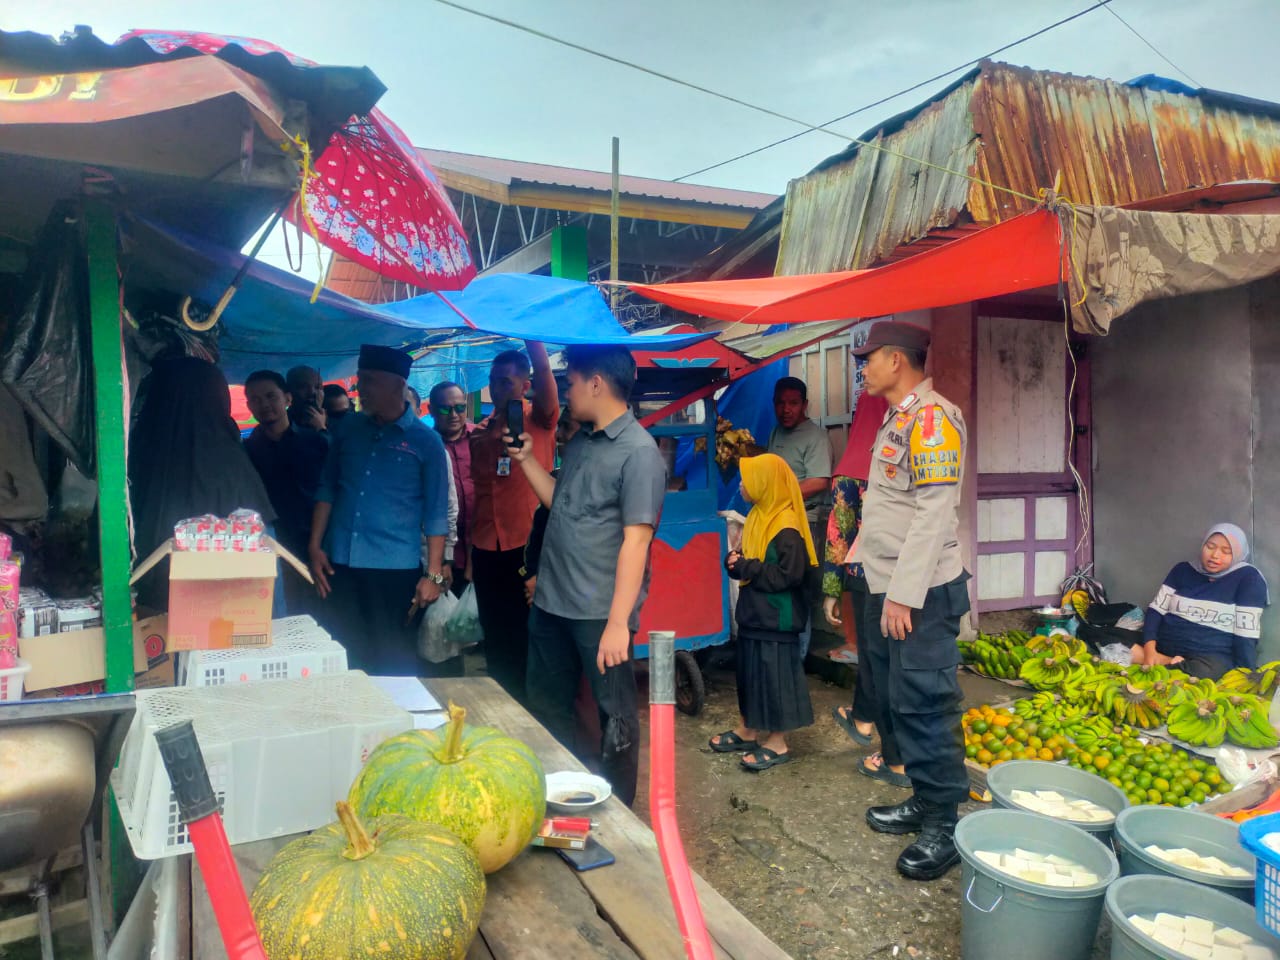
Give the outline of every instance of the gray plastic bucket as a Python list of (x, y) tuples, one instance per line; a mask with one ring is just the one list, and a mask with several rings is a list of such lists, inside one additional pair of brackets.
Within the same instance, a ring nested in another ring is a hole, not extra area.
[[(1102, 778), (1063, 764), (1041, 761), (1011, 761), (992, 768), (986, 777), (995, 807), (1025, 811), (1043, 816), (1013, 801), (1010, 795), (1013, 790), (1053, 790), (1071, 799), (1085, 799), (1104, 807), (1116, 816), (1130, 805), (1126, 795)], [(1114, 822), (1094, 823), (1057, 820), (1095, 836), (1104, 843), (1110, 843)]]
[[(962, 861), (961, 935), (963, 960), (1024, 957), (1039, 960), (1089, 960), (1102, 911), (1105, 889), (1120, 873), (1114, 853), (1093, 836), (1060, 820), (1014, 810), (983, 810), (962, 818), (956, 828), (955, 839)], [(1088, 887), (1056, 888), (1032, 883), (993, 869), (975, 858), (978, 851), (1008, 852), (1015, 847), (1057, 855), (1076, 862), (1099, 876), (1099, 883)]]
[[(1216, 889), (1250, 903), (1254, 901), (1256, 860), (1239, 842), (1239, 828), (1235, 823), (1189, 809), (1142, 805), (1129, 807), (1116, 820), (1115, 837), (1122, 875), (1148, 874), (1175, 877)], [(1147, 853), (1143, 848), (1152, 844), (1165, 848), (1184, 847), (1205, 856), (1215, 856), (1227, 863), (1249, 871), (1247, 879), (1220, 878), (1164, 861)]]
[(1129, 922), (1128, 917), (1135, 914), (1151, 917), (1160, 912), (1207, 919), (1217, 925), (1231, 927), (1252, 937), (1257, 943), (1271, 948), (1275, 940), (1257, 923), (1254, 909), (1239, 899), (1190, 881), (1153, 875), (1136, 875), (1119, 878), (1108, 890), (1105, 898), (1106, 910), (1111, 922), (1111, 960), (1167, 960), (1170, 950), (1141, 932)]

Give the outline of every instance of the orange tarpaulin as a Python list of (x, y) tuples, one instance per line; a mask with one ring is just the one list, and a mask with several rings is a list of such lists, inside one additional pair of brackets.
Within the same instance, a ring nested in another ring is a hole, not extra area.
[(964, 303), (1057, 284), (1066, 275), (1066, 252), (1057, 215), (1047, 210), (1037, 210), (920, 254), (879, 268), (822, 274), (650, 285), (628, 284), (635, 292), (693, 314), (715, 319), (760, 324), (795, 323), (871, 317)]

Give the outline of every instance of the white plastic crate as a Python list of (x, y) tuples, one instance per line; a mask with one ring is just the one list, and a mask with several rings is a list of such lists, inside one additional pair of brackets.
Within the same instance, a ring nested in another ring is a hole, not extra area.
[(299, 680), (143, 690), (136, 694), (137, 709), (111, 782), (132, 847), (138, 858), (150, 860), (189, 852), (193, 850), (154, 737), (156, 730), (191, 719), (232, 845), (315, 829), (333, 820), (335, 803), (344, 798), (370, 752), (384, 739), (413, 728), (412, 715), (400, 708), (359, 670)]
[(31, 665), (25, 660), (18, 658), (16, 667), (0, 669), (0, 702), (18, 701), (23, 697), (25, 678), (31, 669)]
[(272, 644), (267, 647), (192, 651), (183, 655), (183, 685), (190, 687), (204, 687), (228, 684), (307, 678), (320, 675), (342, 673), (347, 670), (346, 650), (309, 616), (297, 616), (272, 621)]

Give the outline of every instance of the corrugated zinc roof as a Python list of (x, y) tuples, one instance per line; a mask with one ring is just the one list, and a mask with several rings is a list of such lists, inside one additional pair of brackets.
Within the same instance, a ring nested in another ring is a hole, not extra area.
[(1062, 173), (1062, 194), (1078, 203), (1124, 205), (1240, 179), (1280, 180), (1280, 114), (1276, 105), (1205, 90), (1193, 96), (1145, 85), (1138, 86), (989, 62), (905, 119), (897, 117), (869, 135), (900, 157), (867, 147), (852, 147), (788, 186), (776, 273), (785, 275), (869, 267), (907, 252), (902, 246), (949, 231), (1001, 222), (1031, 208), (1035, 202), (904, 158), (913, 157), (1034, 196)]
[[(431, 149), (419, 148), (421, 154), (447, 183), (449, 172), (485, 180), (508, 187), (530, 184), (536, 184), (582, 190), (611, 192), (612, 186), (611, 173)], [(620, 175), (620, 193), (628, 195), (743, 208), (755, 210), (766, 206), (775, 199), (775, 195), (626, 175)]]

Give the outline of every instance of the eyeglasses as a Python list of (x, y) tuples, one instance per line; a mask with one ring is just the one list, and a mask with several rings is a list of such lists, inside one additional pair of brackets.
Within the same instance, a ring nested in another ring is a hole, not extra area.
[(467, 408), (466, 403), (451, 405), (441, 405), (435, 410), (443, 415), (451, 412), (458, 415), (464, 414)]

